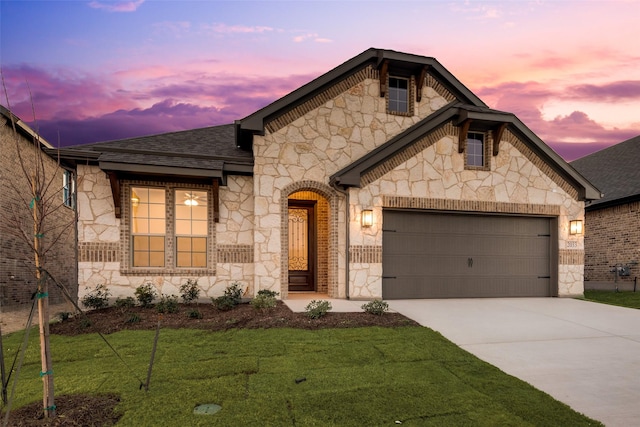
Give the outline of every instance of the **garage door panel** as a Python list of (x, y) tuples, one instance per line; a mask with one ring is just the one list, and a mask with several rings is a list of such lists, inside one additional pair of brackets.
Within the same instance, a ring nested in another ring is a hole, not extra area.
[(551, 254), (549, 218), (471, 215), (463, 214), (437, 214), (418, 212), (385, 211), (383, 218), (383, 298), (434, 298), (540, 296), (550, 296), (550, 262)]

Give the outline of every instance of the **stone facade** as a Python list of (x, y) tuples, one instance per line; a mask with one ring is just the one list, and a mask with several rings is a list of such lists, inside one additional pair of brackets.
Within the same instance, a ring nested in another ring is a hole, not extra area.
[[(131, 256), (129, 230), (129, 189), (131, 185), (150, 185), (172, 189), (178, 187), (201, 189), (205, 186), (145, 181), (123, 182), (122, 202), (123, 212), (121, 219), (116, 218), (114, 203), (108, 176), (96, 166), (78, 165), (80, 181), (78, 199), (79, 281), (81, 285), (79, 291), (80, 298), (100, 284), (106, 284), (114, 297), (133, 296), (136, 288), (147, 283), (153, 284), (159, 294), (178, 295), (180, 286), (188, 279), (197, 280), (204, 299), (221, 295), (226, 287), (235, 282), (241, 283), (246, 294), (253, 294), (253, 218), (252, 177), (230, 176), (226, 187), (220, 187), (220, 203), (219, 222), (214, 222), (212, 213), (209, 218), (211, 242), (209, 250), (208, 270), (168, 268), (157, 270), (147, 270), (130, 267)], [(171, 221), (171, 214), (169, 210), (167, 218)]]
[(640, 264), (631, 264), (640, 262), (640, 202), (636, 202), (624, 204), (596, 210), (588, 211), (586, 215), (585, 256), (585, 280), (596, 282), (614, 282), (616, 278), (612, 270), (615, 266), (630, 265), (630, 276), (619, 276), (617, 280), (621, 282), (632, 282), (636, 276), (640, 276)]
[[(367, 170), (361, 178), (361, 186), (346, 189), (330, 185), (331, 177), (424, 121), (451, 106), (457, 98), (435, 78), (424, 70), (422, 82), (416, 82), (416, 76), (409, 78), (410, 107), (406, 113), (396, 114), (387, 112), (389, 94), (381, 96), (380, 72), (369, 65), (331, 84), (263, 122), (264, 132), (252, 133), (253, 176), (228, 176), (226, 185), (219, 188), (219, 220), (210, 212), (209, 248), (207, 268), (189, 270), (172, 267), (172, 236), (167, 237), (167, 267), (159, 269), (130, 268), (129, 194), (131, 185), (151, 185), (165, 189), (170, 200), (173, 188), (191, 188), (186, 184), (121, 180), (122, 219), (116, 218), (109, 180), (97, 166), (78, 166), (78, 174), (82, 179), (78, 202), (81, 294), (101, 283), (107, 284), (115, 296), (130, 296), (140, 284), (153, 283), (161, 294), (175, 294), (185, 279), (197, 279), (206, 297), (218, 296), (232, 282), (241, 282), (248, 297), (263, 289), (278, 291), (283, 299), (288, 297), (289, 242), (288, 207), (291, 200), (315, 201), (317, 209), (317, 259), (316, 290), (335, 298), (373, 299), (382, 297), (382, 221), (384, 208), (493, 213), (549, 217), (559, 227), (551, 233), (559, 238), (552, 251), (557, 258), (558, 295), (580, 295), (583, 291), (584, 243), (582, 237), (568, 235), (569, 220), (584, 219), (584, 202), (579, 201), (578, 191), (515, 134), (506, 129), (497, 142), (488, 131), (485, 149), (486, 163), (483, 167), (466, 167), (464, 153), (459, 150), (460, 124), (450, 120)], [(362, 228), (359, 217), (364, 208), (374, 210), (373, 227)], [(201, 185), (195, 189), (215, 194), (210, 186)], [(171, 210), (167, 208), (167, 220), (172, 221)]]
[[(57, 282), (65, 286), (72, 298), (77, 294), (75, 214), (74, 208), (63, 205), (63, 170), (56, 161), (42, 152), (38, 155), (32, 137), (19, 132), (15, 134), (8, 118), (3, 115), (0, 119), (0, 295), (2, 307), (22, 307), (32, 303), (32, 297), (38, 288), (35, 274), (34, 253), (24, 235), (33, 236), (32, 211), (29, 206), (31, 198), (31, 186), (18, 161), (18, 149), (24, 161), (25, 169), (29, 175), (33, 173), (35, 164), (43, 166), (38, 175), (46, 182), (51, 182), (48, 193), (43, 199), (46, 211), (43, 235), (40, 239), (41, 249), (50, 248), (45, 256), (40, 258), (41, 264)], [(57, 303), (65, 301), (62, 291), (50, 280), (48, 285), (50, 302)]]

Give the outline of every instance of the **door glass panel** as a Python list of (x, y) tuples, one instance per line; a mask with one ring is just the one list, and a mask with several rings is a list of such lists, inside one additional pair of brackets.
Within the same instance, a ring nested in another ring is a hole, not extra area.
[(308, 270), (308, 252), (308, 210), (301, 208), (289, 208), (289, 270), (294, 271), (304, 271)]

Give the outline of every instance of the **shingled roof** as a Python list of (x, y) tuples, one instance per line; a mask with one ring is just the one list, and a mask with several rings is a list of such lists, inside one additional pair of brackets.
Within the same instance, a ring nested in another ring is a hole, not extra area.
[(574, 161), (570, 164), (604, 193), (604, 197), (599, 200), (594, 201), (586, 207), (586, 211), (599, 209), (640, 200), (640, 135), (630, 139)]
[(103, 170), (112, 171), (180, 176), (223, 178), (225, 173), (252, 173), (253, 160), (252, 153), (235, 147), (235, 125), (225, 125), (132, 138), (120, 140), (73, 146), (60, 150), (63, 157), (97, 162)]

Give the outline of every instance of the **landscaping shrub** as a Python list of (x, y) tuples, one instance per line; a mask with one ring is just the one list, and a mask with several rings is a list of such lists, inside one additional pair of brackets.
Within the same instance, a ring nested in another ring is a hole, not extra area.
[(174, 313), (178, 312), (179, 307), (178, 302), (178, 297), (174, 295), (165, 295), (161, 295), (160, 300), (156, 305), (156, 310), (160, 313)]
[(134, 307), (136, 303), (135, 302), (134, 298), (129, 296), (130, 297), (122, 298), (118, 297), (115, 302), (115, 306), (120, 309), (123, 310), (125, 309)]
[(180, 295), (184, 303), (189, 304), (197, 301), (200, 294), (200, 290), (198, 286), (198, 281), (191, 279), (187, 279), (186, 283), (182, 284), (180, 288)]
[(104, 284), (99, 284), (90, 292), (83, 297), (81, 299), (82, 304), (86, 307), (93, 309), (99, 309), (104, 308), (108, 306), (108, 299), (111, 294), (108, 289)]
[(312, 300), (305, 308), (305, 312), (306, 316), (312, 319), (317, 319), (327, 314), (332, 308), (330, 301), (320, 300)]
[(212, 302), (218, 309), (226, 311), (231, 309), (238, 305), (241, 301), (242, 291), (243, 293), (240, 283), (235, 282), (226, 288), (223, 295), (216, 298), (212, 298)]
[(151, 283), (146, 283), (145, 285), (141, 285), (136, 288), (135, 293), (136, 298), (140, 306), (147, 308), (152, 306), (155, 299), (157, 295), (157, 293), (155, 289)]
[(250, 304), (256, 309), (268, 309), (276, 307), (277, 301), (276, 297), (280, 294), (278, 292), (267, 290), (259, 290), (256, 297), (251, 300)]
[(202, 314), (199, 310), (195, 309), (189, 310), (187, 314), (189, 318), (194, 319), (202, 319), (203, 315)]
[(382, 315), (388, 311), (389, 307), (388, 302), (381, 300), (377, 299), (362, 305), (361, 308), (367, 313), (375, 315)]

